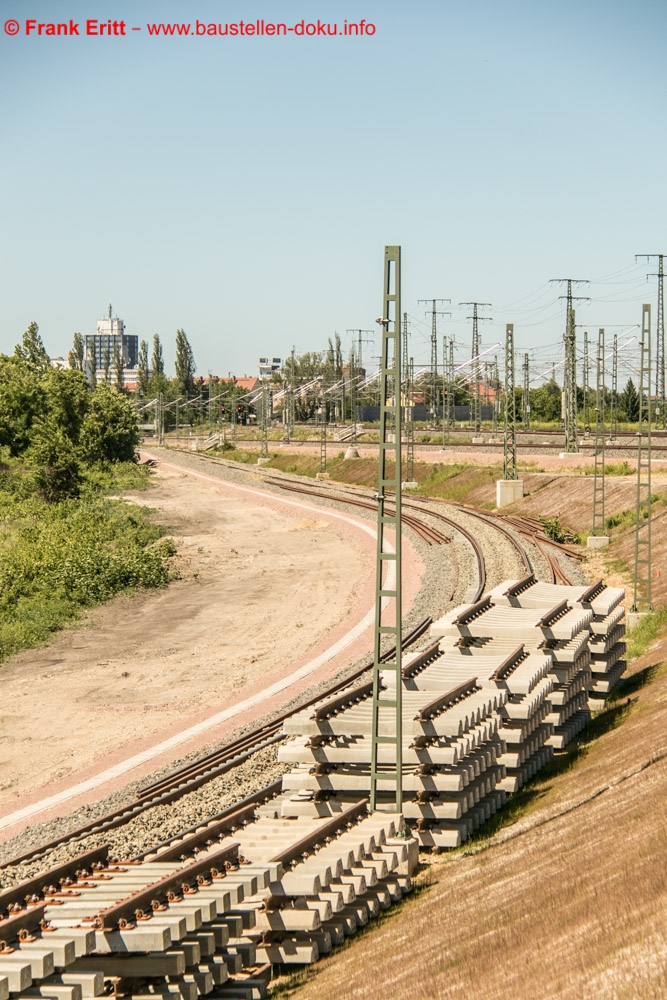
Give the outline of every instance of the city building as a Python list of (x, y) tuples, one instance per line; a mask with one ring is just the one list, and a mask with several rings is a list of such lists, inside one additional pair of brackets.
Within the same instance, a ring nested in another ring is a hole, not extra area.
[(112, 315), (112, 307), (110, 303), (107, 317), (97, 321), (97, 333), (84, 336), (84, 368), (88, 372), (93, 364), (98, 378), (103, 375), (105, 367), (113, 370), (116, 350), (120, 351), (124, 369), (128, 371), (136, 371), (138, 359), (138, 335), (126, 335), (124, 321)]

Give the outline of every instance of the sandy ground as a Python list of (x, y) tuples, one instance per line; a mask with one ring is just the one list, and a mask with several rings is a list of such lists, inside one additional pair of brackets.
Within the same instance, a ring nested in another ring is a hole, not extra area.
[(107, 766), (110, 751), (120, 743), (132, 748), (198, 718), (202, 718), (263, 683), (320, 648), (338, 626), (355, 623), (372, 605), (373, 539), (329, 517), (326, 511), (309, 516), (268, 501), (265, 506), (221, 493), (219, 487), (160, 470), (154, 488), (133, 498), (156, 509), (156, 519), (168, 526), (178, 545), (181, 578), (163, 591), (118, 598), (87, 616), (86, 627), (64, 631), (48, 647), (19, 654), (2, 666), (3, 694), (0, 715), (0, 813), (12, 812), (25, 802), (25, 793), (60, 779), (59, 785), (88, 765)]

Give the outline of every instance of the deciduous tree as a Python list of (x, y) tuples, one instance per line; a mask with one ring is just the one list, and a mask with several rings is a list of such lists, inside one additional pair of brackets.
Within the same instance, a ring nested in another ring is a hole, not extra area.
[(39, 332), (39, 328), (37, 323), (33, 321), (24, 333), (22, 339), (22, 344), (15, 347), (14, 355), (19, 359), (26, 361), (34, 368), (40, 370), (46, 370), (50, 365), (50, 359), (45, 349)]
[(79, 371), (84, 371), (84, 340), (80, 332), (75, 332), (73, 336), (73, 343), (72, 348), (68, 355), (69, 367)]
[(194, 395), (194, 377), (196, 369), (194, 355), (184, 330), (178, 329), (176, 335), (176, 348), (175, 371), (181, 393), (186, 397)]
[(146, 340), (141, 340), (140, 344), (137, 367), (137, 375), (139, 392), (142, 397), (146, 395), (148, 387), (149, 379), (148, 344)]
[(91, 462), (131, 461), (139, 438), (136, 415), (129, 399), (114, 388), (102, 383), (96, 389), (90, 398), (90, 405), (83, 424), (81, 435), (81, 442), (84, 455)]

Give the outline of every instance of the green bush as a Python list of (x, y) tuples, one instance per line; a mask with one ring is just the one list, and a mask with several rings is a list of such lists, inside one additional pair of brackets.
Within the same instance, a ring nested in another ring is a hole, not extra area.
[(577, 542), (577, 535), (563, 526), (558, 516), (550, 517), (546, 517), (540, 516), (539, 519), (545, 535), (549, 538), (558, 543), (573, 542)]
[(0, 492), (0, 660), (21, 649), (43, 642), (51, 632), (76, 619), (82, 610), (103, 602), (118, 593), (140, 587), (152, 588), (165, 586), (168, 580), (168, 558), (176, 551), (170, 539), (153, 546), (164, 532), (151, 523), (147, 509), (131, 507), (123, 502), (93, 495), (51, 503), (36, 497), (21, 499), (14, 494)]

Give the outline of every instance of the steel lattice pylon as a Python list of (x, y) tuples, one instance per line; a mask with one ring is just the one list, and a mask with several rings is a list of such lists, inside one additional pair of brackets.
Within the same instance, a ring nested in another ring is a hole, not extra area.
[(261, 437), (260, 458), (269, 458), (268, 445), (268, 429), (270, 417), (269, 412), (270, 403), (269, 400), (269, 392), (268, 379), (264, 376), (262, 379), (261, 404), (262, 411), (261, 414)]
[(505, 359), (505, 381), (504, 434), (504, 449), (503, 480), (516, 480), (518, 477), (516, 465), (516, 410), (514, 360), (514, 325), (509, 322), (506, 326)]
[(605, 534), (605, 377), (604, 373), (605, 357), (605, 331), (601, 328), (598, 335), (598, 342), (596, 372), (595, 425), (594, 477), (593, 496), (593, 513), (591, 534), (601, 536)]
[(524, 431), (530, 430), (530, 369), (529, 354), (525, 352), (523, 366), (523, 383), (522, 406), (522, 422)]
[(571, 308), (567, 312), (567, 328), (565, 338), (565, 363), (564, 398), (565, 453), (578, 453), (577, 420), (576, 377), (576, 337), (575, 310)]
[(637, 436), (637, 481), (636, 504), (634, 585), (632, 612), (652, 610), (651, 587), (651, 423), (652, 419), (651, 386), (651, 304), (642, 304), (642, 331), (639, 387), (639, 416)]
[(615, 443), (618, 429), (618, 335), (614, 334), (613, 342), (612, 363), (612, 380), (610, 400), (610, 422), (609, 443)]
[[(387, 782), (395, 787), (395, 811), (402, 812), (402, 669), (401, 530), (401, 348), (400, 321), (401, 275), (401, 251), (399, 246), (386, 246), (384, 264), (383, 307), (379, 322), (382, 327), (382, 345), (380, 365), (380, 434), (379, 451), (376, 579), (370, 796), (371, 809), (377, 809), (379, 786)], [(395, 640), (395, 652), (392, 660), (381, 662), (383, 638), (388, 635)], [(383, 604), (385, 599), (394, 600), (395, 625), (383, 625)], [(390, 764), (380, 761), (380, 747), (388, 746), (394, 750)], [(387, 511), (388, 489), (393, 491), (394, 511)], [(394, 675), (387, 690), (382, 686), (382, 674)], [(393, 530), (395, 537), (394, 550), (388, 540), (387, 532)], [(392, 474), (389, 463), (392, 458), (394, 465)]]
[(412, 360), (409, 356), (409, 334), (407, 313), (403, 313), (403, 334), (401, 359), (402, 363), (402, 376), (401, 380), (405, 411), (406, 462), (406, 481), (412, 481), (414, 474), (414, 434), (413, 411), (413, 382)]

